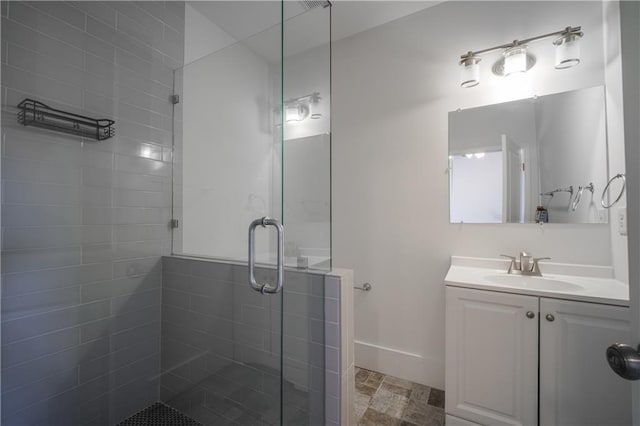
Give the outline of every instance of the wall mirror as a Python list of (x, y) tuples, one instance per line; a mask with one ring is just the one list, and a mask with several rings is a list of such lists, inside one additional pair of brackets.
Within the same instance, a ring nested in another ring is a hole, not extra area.
[(608, 223), (607, 215), (600, 203), (600, 196), (607, 181), (607, 150), (605, 96), (604, 87), (600, 86), (527, 99), (450, 112), (449, 117), (449, 153), (450, 221), (454, 223), (527, 223), (539, 220), (553, 223)]

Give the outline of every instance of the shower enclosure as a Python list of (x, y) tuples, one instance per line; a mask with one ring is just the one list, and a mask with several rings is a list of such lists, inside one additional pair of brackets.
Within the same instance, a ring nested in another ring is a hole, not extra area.
[[(174, 72), (174, 82), (180, 100), (174, 107), (173, 218), (173, 253), (190, 259), (166, 259), (163, 337), (163, 401), (201, 421), (209, 414), (227, 417), (241, 424), (324, 424), (324, 289), (322, 272), (330, 269), (330, 4), (326, 2), (261, 2), (257, 4), (192, 4), (195, 11), (210, 17), (223, 29), (236, 19), (246, 19), (250, 9), (263, 15), (244, 30), (249, 36), (200, 56)], [(203, 356), (198, 337), (214, 343)], [(193, 277), (207, 277), (211, 286), (201, 286)], [(184, 284), (191, 280), (194, 290), (185, 290)]]
[[(327, 419), (326, 364), (340, 362), (326, 347), (326, 321), (338, 322), (337, 302), (326, 308), (325, 277), (331, 267), (330, 118), (331, 3), (311, 1), (207, 2), (46, 2), (2, 1), (2, 234), (1, 425), (125, 425), (155, 416), (185, 416), (202, 424), (269, 425), (321, 425), (333, 423)], [(106, 119), (108, 131), (92, 138), (79, 118)], [(17, 119), (18, 105), (36, 105), (48, 105), (51, 116), (23, 110)], [(61, 120), (60, 113), (75, 120), (45, 124), (46, 119)]]

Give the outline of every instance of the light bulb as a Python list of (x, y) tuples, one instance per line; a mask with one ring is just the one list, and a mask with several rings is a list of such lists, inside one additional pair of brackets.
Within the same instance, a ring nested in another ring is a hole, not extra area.
[(527, 45), (517, 45), (507, 49), (503, 52), (504, 62), (504, 77), (517, 73), (522, 73), (526, 72), (527, 68), (527, 55), (526, 57)]
[(484, 157), (485, 155), (485, 153), (483, 152), (478, 153), (474, 154), (475, 158), (480, 159)]

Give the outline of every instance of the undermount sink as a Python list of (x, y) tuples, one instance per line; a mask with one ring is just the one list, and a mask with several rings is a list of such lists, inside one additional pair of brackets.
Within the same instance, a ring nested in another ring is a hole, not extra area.
[(541, 277), (517, 275), (505, 275), (490, 275), (485, 277), (486, 280), (499, 285), (504, 285), (526, 289), (546, 291), (577, 291), (584, 290), (583, 286), (567, 282)]

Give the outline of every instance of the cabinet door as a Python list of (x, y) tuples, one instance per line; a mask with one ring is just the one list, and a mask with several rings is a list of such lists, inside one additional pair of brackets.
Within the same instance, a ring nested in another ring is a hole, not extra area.
[(630, 382), (622, 380), (608, 367), (604, 351), (611, 343), (628, 341), (629, 335), (629, 308), (541, 298), (540, 303), (540, 425), (585, 426), (589, 425), (600, 426), (627, 425), (631, 424), (631, 389)]
[(534, 297), (452, 287), (447, 287), (446, 294), (446, 392), (445, 409), (448, 414), (483, 425), (537, 425), (538, 363), (538, 298)]

